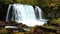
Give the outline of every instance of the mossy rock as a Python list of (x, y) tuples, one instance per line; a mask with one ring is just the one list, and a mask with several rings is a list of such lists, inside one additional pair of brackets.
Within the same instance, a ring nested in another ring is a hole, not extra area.
[(49, 22), (60, 25), (60, 18), (56, 19), (54, 19)]
[(8, 34), (9, 33), (7, 29), (2, 29), (1, 31), (0, 29), (0, 33), (3, 34)]
[(14, 32), (16, 33), (12, 33), (15, 34), (24, 34), (24, 32)]

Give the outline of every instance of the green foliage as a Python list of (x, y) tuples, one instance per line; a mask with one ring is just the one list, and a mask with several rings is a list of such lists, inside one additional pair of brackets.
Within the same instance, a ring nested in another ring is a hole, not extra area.
[(12, 0), (3, 0), (3, 3), (8, 4), (10, 4)]
[(51, 23), (60, 24), (60, 18), (56, 19), (51, 20)]
[(14, 3), (18, 2), (16, 3), (25, 4), (34, 5), (38, 5), (38, 4), (37, 0), (2, 0), (4, 1), (0, 1), (6, 4)]

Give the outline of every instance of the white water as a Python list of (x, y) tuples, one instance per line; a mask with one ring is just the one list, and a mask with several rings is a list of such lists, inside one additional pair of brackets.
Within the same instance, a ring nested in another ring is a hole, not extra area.
[(37, 6), (35, 6), (35, 11), (39, 13), (39, 19), (42, 19), (42, 12), (41, 8), (40, 8)]
[[(29, 26), (42, 25), (47, 22), (45, 21), (47, 20), (42, 19), (42, 10), (37, 6), (35, 6), (35, 11), (33, 7), (34, 6), (29, 5), (17, 4), (13, 4), (9, 5), (6, 18), (6, 22), (14, 21), (18, 23), (22, 23), (28, 25)], [(10, 12), (10, 7), (13, 5), (12, 13), (8, 13)], [(38, 12), (40, 14), (36, 17), (36, 13), (34, 12)], [(38, 16), (39, 18), (38, 20), (37, 18)], [(9, 15), (12, 14), (12, 16)], [(10, 16), (11, 19), (9, 19)]]

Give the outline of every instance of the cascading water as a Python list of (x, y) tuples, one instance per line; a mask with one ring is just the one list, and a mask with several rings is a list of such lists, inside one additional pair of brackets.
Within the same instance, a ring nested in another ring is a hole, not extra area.
[[(35, 6), (35, 9), (36, 17), (39, 19), (42, 19), (42, 10), (37, 6)], [(38, 16), (39, 17), (37, 17), (37, 16)]]
[[(11, 5), (9, 5), (9, 7), (8, 7), (7, 16), (6, 16), (6, 22), (14, 21), (18, 23), (23, 23), (23, 24), (26, 24), (28, 26), (42, 25), (47, 22), (42, 19), (42, 13), (41, 13), (42, 12), (41, 9), (38, 6), (35, 6), (35, 10), (34, 9), (33, 6), (30, 5), (23, 5), (23, 4), (11, 4)], [(38, 17), (38, 20), (37, 17)], [(38, 14), (36, 15), (36, 14)], [(37, 16), (37, 15), (39, 15)], [(11, 8), (12, 7), (12, 8)], [(12, 9), (12, 10), (11, 9)], [(10, 10), (11, 10), (11, 11)], [(11, 16), (10, 16), (11, 15)], [(10, 19), (9, 19), (10, 18)]]

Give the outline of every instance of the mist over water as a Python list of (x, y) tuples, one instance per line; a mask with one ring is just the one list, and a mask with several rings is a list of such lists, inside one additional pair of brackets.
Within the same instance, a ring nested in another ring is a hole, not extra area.
[[(10, 4), (8, 8), (6, 19), (6, 22), (14, 21), (18, 23), (22, 23), (27, 25), (28, 26), (42, 25), (47, 22), (46, 21), (46, 20), (42, 18), (42, 10), (37, 6), (36, 5), (34, 10), (33, 6), (29, 5), (17, 4)], [(11, 7), (12, 7), (12, 8), (11, 9)]]

